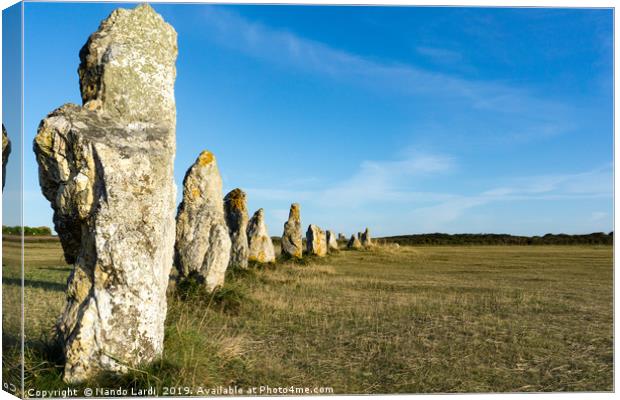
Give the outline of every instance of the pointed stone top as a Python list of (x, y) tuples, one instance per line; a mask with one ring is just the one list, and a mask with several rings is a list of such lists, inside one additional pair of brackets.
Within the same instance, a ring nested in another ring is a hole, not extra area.
[(350, 239), (347, 245), (348, 248), (352, 248), (357, 249), (362, 247), (361, 243), (358, 237), (354, 234), (353, 234)]
[(297, 203), (292, 203), (290, 209), (289, 215), (289, 219), (299, 219), (300, 217), (300, 205)]
[(210, 151), (206, 150), (205, 150), (200, 153), (196, 163), (201, 166), (206, 166), (210, 164), (215, 161), (215, 156)]
[(101, 110), (122, 121), (151, 122), (174, 124), (176, 120), (174, 92), (174, 82), (176, 74), (175, 64), (177, 55), (177, 35), (174, 29), (147, 4), (141, 4), (133, 9), (116, 9), (100, 25), (97, 31), (90, 36), (87, 42), (80, 51), (80, 65), (78, 70), (82, 100), (85, 107), (91, 110)]
[(207, 204), (211, 204), (218, 209), (223, 205), (222, 194), (222, 182), (215, 156), (210, 151), (206, 150), (199, 155), (194, 163), (187, 171), (183, 182), (183, 202), (188, 206), (198, 200)]
[(231, 210), (246, 211), (246, 194), (241, 189), (237, 188), (231, 191), (225, 196), (224, 201), (227, 207), (230, 207)]
[(2, 124), (2, 145), (3, 151), (9, 141), (7, 132), (5, 128), (4, 124)]

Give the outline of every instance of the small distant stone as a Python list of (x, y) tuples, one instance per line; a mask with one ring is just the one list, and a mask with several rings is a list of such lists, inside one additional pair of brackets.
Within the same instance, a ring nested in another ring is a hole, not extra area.
[(371, 237), (370, 232), (368, 228), (366, 228), (364, 232), (360, 235), (360, 241), (363, 247), (372, 247), (373, 245), (373, 243)]
[(289, 217), (287, 221), (284, 225), (284, 230), (281, 243), (281, 253), (286, 256), (297, 258), (302, 258), (302, 254), (303, 250), (301, 225), (300, 216), (300, 207), (298, 203), (293, 203), (290, 208)]
[(337, 240), (335, 235), (332, 230), (327, 230), (326, 233), (327, 244), (328, 250), (338, 250), (339, 248)]
[(352, 235), (347, 245), (347, 248), (352, 249), (358, 249), (362, 248), (362, 245), (360, 241), (356, 235)]
[(325, 232), (315, 225), (310, 224), (306, 233), (307, 254), (314, 255), (322, 257), (327, 254), (327, 245)]
[(237, 188), (228, 193), (224, 199), (224, 204), (225, 216), (231, 239), (231, 253), (229, 262), (229, 266), (234, 266), (246, 269), (248, 265), (248, 243), (247, 236), (248, 216), (246, 202), (246, 195), (241, 189)]
[(275, 261), (275, 255), (273, 243), (264, 220), (264, 210), (261, 208), (254, 213), (248, 224), (247, 231), (247, 235), (249, 251), (248, 260), (260, 263), (270, 263)]

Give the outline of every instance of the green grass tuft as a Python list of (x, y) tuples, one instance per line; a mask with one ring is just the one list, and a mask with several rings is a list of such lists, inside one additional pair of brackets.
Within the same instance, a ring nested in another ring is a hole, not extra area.
[(193, 301), (198, 299), (202, 299), (209, 298), (210, 294), (205, 288), (204, 283), (204, 279), (198, 274), (191, 274), (186, 277), (178, 277), (176, 284), (176, 292), (178, 296), (181, 300), (188, 301)]

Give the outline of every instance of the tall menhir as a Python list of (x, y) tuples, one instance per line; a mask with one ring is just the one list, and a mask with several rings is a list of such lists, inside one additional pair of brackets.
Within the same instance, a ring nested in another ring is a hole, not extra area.
[(177, 33), (150, 6), (142, 4), (132, 10), (116, 9), (90, 37), (80, 52), (79, 75), (83, 106), (67, 104), (54, 111), (41, 122), (34, 143), (41, 189), (53, 208), (55, 229), (60, 237), (66, 261), (75, 265), (68, 281), (66, 306), (57, 323), (58, 336), (63, 346), (65, 358), (64, 379), (68, 382), (82, 381), (102, 371), (125, 372), (129, 367), (155, 360), (162, 352), (166, 311), (166, 290), (173, 259), (176, 187), (173, 178), (176, 114), (174, 91)]

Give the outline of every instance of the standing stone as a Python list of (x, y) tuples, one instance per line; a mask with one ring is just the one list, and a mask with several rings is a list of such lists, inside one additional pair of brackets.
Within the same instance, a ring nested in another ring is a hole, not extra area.
[(248, 245), (247, 234), (248, 216), (246, 202), (246, 195), (241, 189), (237, 188), (228, 193), (224, 199), (224, 206), (226, 222), (228, 227), (232, 244), (229, 266), (235, 266), (246, 269), (248, 265)]
[(175, 65), (177, 50), (177, 33), (150, 6), (143, 4), (132, 10), (117, 9), (105, 20), (80, 51), (79, 75), (83, 107), (68, 103), (50, 114), (40, 123), (33, 147), (39, 167), (39, 180), (42, 191), (54, 210), (53, 220), (62, 244), (66, 261), (75, 265), (68, 280), (67, 303), (57, 325), (65, 359), (64, 380), (71, 383), (83, 381), (102, 371), (127, 372), (129, 367), (153, 361), (162, 354), (166, 311), (166, 294), (173, 257), (176, 190), (173, 173), (176, 115), (174, 95)]
[(345, 235), (343, 233), (339, 233), (338, 236), (337, 240), (340, 241), (345, 241), (347, 240)]
[(206, 286), (207, 291), (212, 291), (223, 284), (231, 253), (231, 241), (224, 213), (224, 203), (222, 197), (222, 181), (215, 157), (210, 151), (203, 151), (186, 173), (183, 185), (183, 199), (178, 209), (176, 227), (175, 264), (182, 278), (190, 277), (196, 277)]
[(11, 150), (11, 143), (9, 139), (4, 125), (2, 123), (2, 189), (4, 189), (6, 178), (6, 167)]
[(364, 232), (361, 235), (361, 239), (360, 241), (363, 247), (369, 247), (373, 246), (373, 244), (370, 233), (368, 228), (366, 228)]
[(347, 245), (347, 248), (352, 249), (358, 249), (362, 248), (361, 242), (360, 241), (356, 235), (352, 235)]
[(284, 225), (284, 230), (281, 243), (281, 253), (286, 256), (298, 258), (302, 258), (303, 249), (300, 215), (300, 207), (298, 203), (293, 203), (290, 208), (289, 217), (287, 221)]
[(316, 255), (322, 257), (327, 254), (327, 245), (325, 232), (322, 231), (317, 225), (310, 224), (306, 233), (306, 237), (307, 253), (311, 255)]
[(328, 250), (337, 250), (339, 249), (335, 234), (331, 230), (327, 230), (326, 233), (326, 237)]
[(249, 251), (248, 260), (263, 263), (271, 263), (275, 261), (275, 255), (274, 248), (271, 237), (269, 235), (264, 219), (264, 210), (261, 208), (255, 212), (248, 224), (247, 233)]

